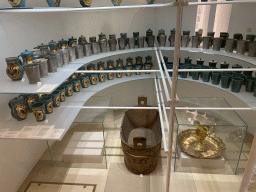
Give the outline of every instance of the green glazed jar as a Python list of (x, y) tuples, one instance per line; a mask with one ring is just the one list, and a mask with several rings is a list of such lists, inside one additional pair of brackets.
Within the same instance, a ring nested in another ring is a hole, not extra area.
[(98, 74), (99, 82), (101, 82), (101, 83), (106, 81), (106, 74), (104, 73), (100, 73)]
[(69, 97), (71, 97), (73, 94), (73, 84), (70, 82), (65, 82), (62, 84), (65, 88), (66, 96)]
[[(137, 64), (137, 62), (134, 66), (134, 70), (141, 70), (142, 68), (142, 64)], [(136, 75), (141, 75), (141, 72), (135, 72)]]
[(138, 56), (134, 59), (136, 59), (136, 64), (142, 64), (142, 57)]
[(91, 85), (96, 85), (98, 81), (98, 78), (96, 73), (92, 73), (91, 75), (90, 73), (90, 81)]
[[(144, 63), (144, 69), (147, 70), (151, 70), (152, 66), (152, 64), (150, 63)], [(145, 72), (145, 74), (150, 74), (150, 72)]]
[(41, 43), (41, 44), (34, 48), (35, 49), (39, 49), (43, 55), (47, 55), (51, 53), (50, 52), (48, 48), (48, 45), (46, 44)]
[[(114, 78), (114, 73), (107, 73), (107, 79), (109, 80), (113, 80)], [(114, 70), (114, 68), (108, 68), (105, 70)]]
[(58, 49), (58, 45), (55, 41), (51, 40), (48, 45), (51, 51), (56, 52)]
[(77, 45), (77, 38), (72, 37), (68, 39), (68, 46), (73, 47), (76, 45)]
[(104, 62), (101, 61), (97, 63), (97, 70), (105, 70)]
[(127, 58), (126, 59), (126, 65), (128, 66), (129, 65), (133, 67), (133, 58), (129, 57)]
[(53, 105), (53, 107), (59, 107), (60, 105), (60, 100), (61, 100), (60, 96), (60, 92), (57, 90), (53, 91), (55, 92), (51, 92), (53, 93), (49, 95), (52, 97)]
[(87, 43), (86, 37), (82, 35), (81, 35), (78, 40), (78, 45), (83, 45)]
[(63, 102), (66, 100), (66, 91), (64, 86), (59, 86), (56, 90), (60, 92), (60, 101)]
[(72, 79), (71, 80), (72, 85), (73, 83), (73, 88), (74, 92), (80, 92), (81, 88), (81, 86), (80, 79), (78, 78), (74, 78)]
[(49, 114), (53, 112), (53, 101), (51, 96), (46, 96), (41, 98), (38, 100), (45, 103), (45, 106), (46, 114)]
[(124, 66), (123, 61), (123, 60), (119, 58), (119, 59), (116, 60), (116, 64), (117, 62), (116, 66), (118, 67), (122, 67), (122, 70)]
[(12, 117), (19, 121), (21, 121), (27, 118), (29, 112), (27, 107), (25, 103), (24, 104), (24, 100), (23, 97), (19, 97), (21, 96), (17, 97), (16, 97), (10, 100), (8, 104), (11, 110), (11, 113)]
[(10, 79), (11, 78), (14, 81), (18, 81), (22, 79), (24, 74), (24, 68), (22, 66), (21, 60), (17, 57), (10, 57), (5, 59), (7, 64), (6, 73)]
[(96, 70), (95, 64), (88, 64), (87, 66), (87, 70)]
[[(148, 56), (145, 57), (146, 61), (146, 63), (151, 63), (153, 67), (152, 57), (148, 55)], [(168, 58), (167, 59), (168, 61)]]
[(115, 69), (114, 68), (114, 61), (112, 60), (108, 60), (107, 63), (107, 68)]
[(90, 80), (89, 75), (82, 75), (78, 78), (80, 78), (82, 88), (88, 88), (90, 83)]
[(59, 41), (58, 42), (59, 48), (62, 49), (66, 49), (64, 48), (68, 47), (68, 41), (63, 39)]
[[(117, 66), (116, 65), (115, 70), (123, 70), (123, 67), (119, 66)], [(122, 78), (122, 73), (116, 73), (116, 77), (118, 78)]]
[[(133, 66), (131, 65), (126, 65), (125, 68), (125, 70), (133, 70)], [(126, 76), (131, 76), (132, 74), (132, 72), (126, 72)]]

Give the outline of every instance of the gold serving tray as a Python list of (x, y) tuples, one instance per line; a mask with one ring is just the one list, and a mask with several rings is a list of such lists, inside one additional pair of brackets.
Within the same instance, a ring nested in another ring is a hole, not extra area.
[(178, 145), (182, 151), (192, 156), (200, 158), (216, 158), (223, 155), (225, 151), (226, 147), (226, 146), (221, 138), (216, 137), (214, 133), (208, 134), (204, 140), (203, 140), (202, 144), (207, 147), (205, 151), (199, 151), (196, 147), (199, 143), (197, 134), (196, 133), (196, 129), (189, 129), (179, 133), (178, 138)]

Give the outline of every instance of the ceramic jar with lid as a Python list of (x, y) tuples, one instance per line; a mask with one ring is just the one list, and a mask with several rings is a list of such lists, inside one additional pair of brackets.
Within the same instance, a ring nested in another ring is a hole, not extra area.
[(107, 68), (111, 68), (114, 69), (114, 61), (112, 60), (108, 60), (107, 63)]
[(153, 31), (150, 29), (149, 28), (146, 32), (146, 38), (145, 39), (148, 45), (148, 47), (154, 47), (155, 36), (153, 35)]
[(55, 41), (51, 40), (48, 45), (51, 51), (56, 52), (58, 49), (58, 45)]
[(104, 62), (101, 61), (97, 63), (97, 70), (105, 70)]
[(149, 55), (145, 57), (146, 61), (145, 63), (150, 63), (153, 67), (152, 56)]
[(138, 42), (139, 32), (133, 32), (133, 36), (135, 40), (135, 45), (138, 45)]
[(33, 52), (26, 50), (25, 51), (21, 53), (21, 55), (23, 62), (23, 66), (24, 64), (28, 64), (32, 63), (33, 59), (34, 59), (33, 56)]
[(129, 57), (127, 58), (126, 59), (126, 65), (129, 66), (133, 66), (133, 58)]
[(59, 49), (65, 49), (68, 45), (68, 41), (63, 39), (59, 41), (58, 40)]
[(136, 64), (142, 64), (142, 57), (138, 56), (134, 59), (136, 59)]
[(23, 120), (27, 118), (29, 112), (27, 106), (25, 105), (23, 97), (19, 96), (20, 97), (16, 97), (10, 100), (8, 104), (11, 109), (11, 113), (12, 117), (19, 121)]
[(83, 45), (87, 43), (86, 37), (82, 35), (81, 35), (78, 40), (78, 45)]
[(170, 47), (174, 47), (175, 45), (175, 28), (170, 31), (170, 35), (168, 39), (170, 43)]
[(211, 61), (209, 61), (209, 66), (212, 68), (216, 68), (217, 64), (217, 61), (213, 60)]
[(22, 79), (24, 74), (24, 68), (22, 66), (21, 60), (17, 57), (8, 57), (10, 58), (6, 58), (5, 60), (7, 64), (6, 73), (13, 81), (17, 81)]
[(161, 31), (160, 29), (157, 37), (157, 40), (159, 44), (159, 47), (165, 47), (167, 35), (165, 35), (165, 30), (161, 29)]
[(204, 59), (201, 58), (196, 60), (198, 66), (199, 65), (203, 65), (204, 63)]
[(123, 60), (119, 58), (119, 59), (116, 60), (116, 64), (117, 62), (116, 67), (122, 67), (122, 70), (124, 66), (123, 61)]
[(68, 46), (72, 47), (76, 45), (77, 45), (77, 38), (74, 38), (72, 35), (72, 37), (68, 39)]
[(224, 48), (226, 44), (226, 40), (228, 39), (229, 35), (229, 33), (225, 32), (220, 32), (221, 44), (221, 48)]
[(48, 45), (46, 44), (42, 44), (44, 43), (41, 44), (34, 48), (35, 49), (40, 49), (41, 53), (44, 55), (46, 55), (50, 53), (49, 48), (48, 50)]
[(222, 62), (224, 63), (220, 63), (220, 68), (224, 69), (228, 69), (229, 67), (229, 63), (226, 63), (226, 61)]

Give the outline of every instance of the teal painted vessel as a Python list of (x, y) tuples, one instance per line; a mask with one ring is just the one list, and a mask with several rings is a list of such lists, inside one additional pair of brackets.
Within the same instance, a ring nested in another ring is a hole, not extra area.
[(8, 1), (12, 6), (13, 7), (26, 7), (27, 0), (8, 0)]
[(50, 6), (48, 7), (59, 7), (60, 5), (61, 0), (46, 0), (48, 5)]
[(122, 1), (123, 0), (111, 0), (112, 4), (115, 6), (120, 6), (120, 5)]

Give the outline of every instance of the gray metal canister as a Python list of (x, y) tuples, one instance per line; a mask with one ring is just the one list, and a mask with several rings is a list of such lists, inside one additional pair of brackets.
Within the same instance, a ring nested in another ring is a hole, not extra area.
[(42, 58), (38, 60), (40, 60), (39, 66), (40, 74), (40, 78), (44, 78), (48, 77), (48, 70), (47, 59)]
[(221, 38), (214, 38), (213, 41), (213, 50), (216, 51), (220, 51), (221, 45)]
[(81, 45), (77, 45), (73, 46), (75, 47), (76, 58), (79, 59), (83, 58), (84, 57), (83, 46)]
[(91, 44), (92, 43), (86, 43), (84, 46), (84, 55), (87, 57), (92, 55)]

